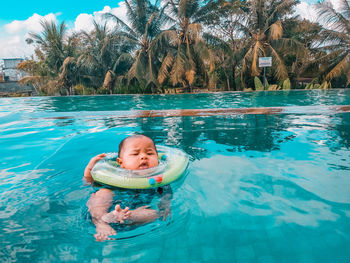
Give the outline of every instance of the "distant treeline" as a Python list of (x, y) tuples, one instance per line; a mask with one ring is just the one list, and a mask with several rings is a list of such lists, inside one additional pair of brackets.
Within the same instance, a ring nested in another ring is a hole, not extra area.
[[(312, 88), (349, 87), (350, 79), (350, 13), (349, 0), (340, 0), (341, 6), (336, 10), (331, 3), (325, 1), (317, 4), (319, 22), (314, 23), (299, 17), (293, 12), (294, 8), (299, 2), (295, 0), (234, 0), (230, 1), (172, 0), (157, 1), (143, 0), (125, 0), (128, 21), (124, 21), (110, 13), (105, 14), (103, 23), (94, 22), (94, 28), (91, 32), (81, 31), (68, 35), (64, 21), (58, 25), (52, 22), (42, 21), (42, 32), (38, 34), (31, 33), (26, 43), (35, 45), (35, 55), (19, 64), (18, 68), (30, 74), (20, 82), (32, 84), (40, 94), (46, 95), (57, 94), (63, 95), (80, 94), (195, 92), (201, 90), (215, 91), (270, 90), (297, 88)], [(272, 57), (272, 66), (267, 68), (264, 80), (263, 68), (259, 67), (259, 57)]]

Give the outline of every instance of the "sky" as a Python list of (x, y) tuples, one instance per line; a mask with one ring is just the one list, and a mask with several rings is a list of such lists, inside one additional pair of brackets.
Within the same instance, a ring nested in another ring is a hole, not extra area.
[[(0, 8), (0, 59), (7, 58), (29, 58), (33, 53), (34, 49), (34, 45), (28, 45), (25, 41), (29, 32), (39, 33), (41, 30), (40, 21), (44, 19), (60, 23), (64, 20), (67, 25), (69, 32), (83, 30), (89, 31), (93, 28), (92, 20), (102, 21), (102, 14), (110, 12), (125, 20), (126, 7), (123, 0), (62, 0), (58, 1), (36, 0), (29, 1), (19, 0), (14, 1), (8, 0), (3, 0)], [(305, 18), (315, 22), (317, 17), (315, 9), (313, 5), (318, 0), (301, 0), (301, 2), (296, 8), (296, 13)]]

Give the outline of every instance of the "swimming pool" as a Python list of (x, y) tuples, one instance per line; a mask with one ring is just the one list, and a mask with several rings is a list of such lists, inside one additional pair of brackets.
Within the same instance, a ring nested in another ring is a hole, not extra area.
[[(148, 95), (65, 97), (0, 98), (0, 227), (0, 259), (5, 262), (58, 262), (62, 261), (89, 262), (331, 262), (349, 262), (350, 253), (350, 112), (329, 112), (323, 107), (334, 105), (350, 105), (350, 90), (306, 91), (165, 95)], [(176, 189), (172, 203), (172, 215), (170, 219), (135, 228), (119, 228), (117, 240), (98, 242), (93, 239), (94, 228), (90, 221), (85, 204), (94, 189), (81, 183), (82, 173), (89, 159), (98, 153), (115, 151), (120, 140), (132, 133), (143, 133), (153, 138), (157, 144), (180, 148), (190, 155), (191, 161), (185, 181)], [(289, 111), (271, 114), (238, 114), (234, 115), (136, 118), (131, 113), (138, 110), (233, 108), (239, 107), (291, 107)]]

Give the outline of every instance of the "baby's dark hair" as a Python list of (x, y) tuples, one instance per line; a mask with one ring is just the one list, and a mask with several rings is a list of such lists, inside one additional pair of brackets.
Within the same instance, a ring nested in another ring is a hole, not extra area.
[(134, 134), (136, 135), (132, 135), (125, 138), (121, 141), (118, 147), (119, 148), (118, 152), (118, 156), (120, 156), (125, 143), (127, 140), (135, 138), (140, 138), (144, 137), (148, 138), (152, 141), (155, 148), (156, 150), (156, 147), (154, 141), (149, 137), (141, 134)]

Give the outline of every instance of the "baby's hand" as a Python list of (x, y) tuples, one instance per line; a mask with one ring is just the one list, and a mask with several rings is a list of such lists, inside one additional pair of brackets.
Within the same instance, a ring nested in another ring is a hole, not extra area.
[(163, 221), (167, 220), (168, 217), (171, 218), (171, 211), (170, 207), (166, 208), (164, 210), (160, 211), (160, 215), (162, 220)]
[(125, 209), (123, 209), (119, 206), (121, 205), (116, 205), (115, 208), (115, 210), (102, 216), (101, 218), (104, 222), (109, 223), (117, 223), (124, 224), (124, 220), (128, 220), (129, 219), (132, 212), (132, 210), (131, 212), (127, 206)]
[(91, 159), (86, 167), (84, 172), (84, 176), (87, 180), (92, 179), (91, 172), (91, 171), (97, 162), (106, 157), (106, 154), (102, 153), (103, 154), (100, 154), (92, 158)]

